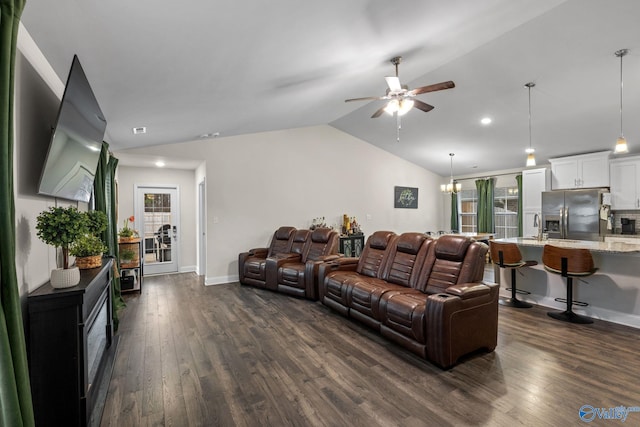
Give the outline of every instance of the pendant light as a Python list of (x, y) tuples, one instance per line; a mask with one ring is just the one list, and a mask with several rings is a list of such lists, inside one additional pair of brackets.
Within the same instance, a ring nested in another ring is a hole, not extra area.
[(449, 184), (442, 184), (441, 187), (441, 191), (445, 193), (457, 193), (461, 191), (461, 183), (456, 183), (453, 178), (453, 159), (454, 153), (449, 153), (450, 159), (450, 170), (451, 176)]
[(529, 113), (528, 117), (529, 127), (529, 147), (525, 150), (527, 154), (526, 165), (528, 167), (537, 165), (534, 154), (535, 150), (532, 146), (532, 137), (531, 104), (531, 88), (536, 86), (534, 82), (530, 82), (524, 85), (528, 88), (528, 99), (529, 105), (528, 103)]
[(629, 53), (629, 49), (622, 49), (615, 52), (615, 56), (620, 57), (620, 135), (617, 140), (615, 147), (615, 154), (620, 154), (628, 152), (628, 148), (626, 140), (623, 134), (623, 67), (622, 63), (623, 61), (623, 57)]

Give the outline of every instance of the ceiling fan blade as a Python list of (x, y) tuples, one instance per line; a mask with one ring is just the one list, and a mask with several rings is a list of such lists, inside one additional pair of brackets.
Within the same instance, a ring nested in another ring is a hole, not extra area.
[(390, 77), (385, 77), (385, 79), (390, 90), (395, 92), (403, 90), (402, 89), (399, 79), (397, 76), (392, 76)]
[(385, 99), (384, 97), (361, 97), (363, 98), (358, 98), (346, 99), (345, 102), (360, 101), (372, 100), (376, 100)]
[(416, 95), (424, 93), (454, 88), (456, 84), (452, 81), (447, 81), (443, 82), (426, 86), (416, 88), (408, 92), (409, 95)]
[(372, 118), (376, 118), (378, 117), (385, 111), (386, 105), (376, 111), (371, 117)]
[(414, 107), (419, 109), (425, 112), (428, 112), (434, 109), (435, 107), (429, 104), (423, 102), (417, 99), (413, 99), (414, 103)]

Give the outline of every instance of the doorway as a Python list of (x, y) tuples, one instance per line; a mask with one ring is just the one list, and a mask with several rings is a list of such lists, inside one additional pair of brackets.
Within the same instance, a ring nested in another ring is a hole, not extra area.
[(205, 179), (199, 183), (198, 192), (198, 202), (199, 206), (198, 221), (198, 231), (199, 235), (198, 244), (199, 251), (198, 260), (199, 258), (198, 267), (198, 275), (206, 275), (206, 194)]
[(139, 224), (144, 251), (144, 266), (145, 274), (152, 274), (173, 273), (178, 271), (178, 261), (179, 253), (178, 249), (179, 235), (179, 199), (177, 186), (136, 186), (136, 199), (135, 214)]

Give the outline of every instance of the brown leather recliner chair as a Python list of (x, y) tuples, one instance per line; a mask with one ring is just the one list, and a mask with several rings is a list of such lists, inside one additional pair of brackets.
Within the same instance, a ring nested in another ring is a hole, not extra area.
[(317, 228), (310, 234), (301, 253), (268, 258), (266, 262), (266, 288), (280, 292), (313, 300), (318, 299), (317, 278), (318, 266), (323, 262), (333, 260), (339, 257), (337, 253), (339, 237), (337, 232), (327, 228)]
[(344, 315), (348, 315), (349, 307), (347, 300), (351, 298), (351, 293), (354, 282), (361, 277), (381, 278), (388, 259), (387, 247), (393, 243), (397, 236), (393, 231), (375, 231), (367, 240), (360, 257), (344, 257), (322, 265), (319, 269), (319, 280), (323, 279), (324, 283), (319, 283), (318, 296), (322, 303)]
[(255, 248), (239, 254), (238, 264), (239, 274), (239, 280), (241, 284), (264, 288), (266, 284), (266, 271), (265, 267), (267, 258), (278, 254), (290, 252), (293, 242), (293, 237), (296, 230), (294, 227), (286, 226), (281, 226), (273, 235), (269, 248)]
[(380, 329), (381, 319), (380, 305), (383, 296), (389, 292), (396, 291), (411, 292), (415, 286), (424, 260), (433, 240), (421, 232), (408, 232), (399, 235), (387, 249), (388, 258), (381, 278), (363, 278), (353, 281), (351, 292), (348, 302), (350, 308), (349, 316), (358, 320), (375, 329)]
[(486, 254), (489, 249), (486, 245), (461, 236), (441, 236), (433, 245), (422, 268), (415, 290), (408, 292), (390, 292), (384, 295), (380, 304), (382, 324), (380, 329), (382, 334), (440, 366), (446, 368), (452, 366), (463, 355), (481, 349), (493, 351), (497, 345), (498, 301), (498, 285), (482, 282)]

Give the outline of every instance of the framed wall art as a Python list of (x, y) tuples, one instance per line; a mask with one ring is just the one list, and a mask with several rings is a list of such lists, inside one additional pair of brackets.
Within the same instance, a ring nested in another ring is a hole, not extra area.
[(394, 208), (418, 209), (418, 188), (410, 187), (394, 186)]

